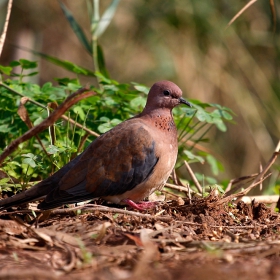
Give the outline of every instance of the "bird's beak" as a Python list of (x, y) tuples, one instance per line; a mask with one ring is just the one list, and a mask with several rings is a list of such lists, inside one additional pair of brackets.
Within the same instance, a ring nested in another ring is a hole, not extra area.
[(187, 101), (181, 97), (179, 99), (180, 104), (184, 104), (190, 107), (192, 107), (192, 105)]

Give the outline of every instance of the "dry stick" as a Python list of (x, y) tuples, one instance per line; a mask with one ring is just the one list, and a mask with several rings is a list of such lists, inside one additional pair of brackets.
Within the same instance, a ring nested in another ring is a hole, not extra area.
[(190, 167), (188, 163), (185, 161), (184, 160), (185, 167), (186, 165), (187, 170), (189, 173), (191, 177), (194, 182), (197, 189), (201, 194), (202, 192), (202, 188), (193, 172)]
[(252, 0), (244, 6), (230, 21), (227, 25), (226, 30), (240, 15), (254, 3), (258, 0)]
[[(26, 125), (29, 128), (27, 129), (32, 129), (33, 125), (34, 126), (29, 117), (28, 111), (27, 110), (25, 106), (25, 105), (29, 100), (29, 98), (27, 97), (22, 97), (20, 100), (20, 104), (17, 111), (18, 114), (22, 120)], [(35, 135), (35, 137), (42, 148), (45, 154), (49, 157), (51, 157), (50, 156), (46, 150), (46, 149), (39, 136), (37, 135)]]
[(279, 199), (279, 195), (260, 195), (258, 196), (246, 196), (242, 197), (242, 201), (247, 204), (251, 204), (254, 199), (256, 202), (269, 204), (273, 203), (277, 203), (278, 199)]
[(134, 216), (136, 216), (144, 218), (149, 218), (164, 221), (171, 221), (172, 219), (172, 217), (155, 216), (156, 215), (145, 214), (133, 211), (104, 206), (98, 205), (97, 206), (93, 205), (89, 206), (85, 205), (84, 206), (80, 206), (66, 209), (60, 209), (54, 210), (53, 209), (52, 214), (61, 214), (70, 213), (75, 210), (79, 210), (87, 212), (91, 212), (95, 211), (106, 212), (117, 213), (126, 214)]
[[(259, 173), (256, 173), (252, 174), (248, 176), (243, 176), (238, 178), (232, 179), (230, 181), (228, 184), (228, 185), (225, 191), (225, 194), (229, 194), (234, 192), (238, 190), (237, 189), (241, 188), (245, 183), (238, 185), (233, 188), (232, 189), (232, 185), (233, 185), (245, 180), (250, 179), (249, 181), (252, 181), (258, 174)], [(247, 181), (246, 183), (248, 183)]]
[[(254, 181), (250, 186), (241, 192), (234, 194), (229, 195), (225, 195), (222, 199), (216, 202), (210, 203), (210, 205), (220, 205), (227, 202), (233, 200), (231, 199), (236, 198), (244, 196), (248, 192), (254, 187), (258, 185), (270, 176), (271, 176), (272, 173), (270, 173), (263, 177), (263, 173), (261, 178), (255, 182), (255, 179)], [(250, 187), (251, 189), (246, 192), (246, 190)]]
[[(260, 174), (263, 170), (263, 168), (261, 163), (260, 161), (259, 172)], [(260, 190), (262, 190), (263, 186), (261, 181), (260, 186)], [(261, 177), (261, 179), (262, 179), (262, 178)]]
[(97, 93), (91, 91), (87, 91), (90, 89), (86, 88), (81, 88), (79, 90), (67, 97), (65, 101), (46, 119), (39, 124), (40, 125), (35, 126), (20, 137), (13, 141), (3, 152), (0, 156), (0, 165), (3, 163), (4, 159), (12, 153), (19, 145), (20, 144), (34, 136), (43, 131), (50, 126), (61, 117), (61, 115), (77, 102), (83, 99), (93, 95)]
[(5, 40), (7, 32), (9, 20), (11, 12), (13, 1), (14, 0), (9, 0), (7, 8), (7, 13), (5, 22), (2, 34), (0, 38), (0, 56), (1, 56)]
[(263, 171), (258, 174), (258, 175), (251, 184), (251, 185), (244, 190), (236, 194), (233, 194), (223, 198), (220, 200), (211, 204), (216, 205), (221, 205), (230, 201), (234, 198), (241, 197), (245, 195), (254, 187), (259, 184), (269, 176), (266, 176), (264, 177), (265, 174), (273, 164), (277, 158), (279, 153), (280, 147), (280, 139), (279, 141), (272, 156), (265, 167), (264, 167)]
[[(158, 216), (147, 214), (140, 213), (138, 212), (121, 209), (110, 207), (99, 205), (91, 205), (89, 206), (85, 205), (81, 205), (83, 206), (72, 207), (74, 208), (59, 209), (51, 210), (51, 214), (55, 215), (64, 214), (70, 213), (74, 211), (79, 210), (86, 212), (91, 212), (96, 211), (105, 212), (118, 213), (141, 217), (144, 218), (149, 218), (157, 220), (165, 221), (167, 222), (172, 220), (174, 218), (167, 216), (169, 217)], [(37, 213), (42, 213), (45, 211), (43, 210), (37, 210), (23, 209), (25, 210), (20, 210), (9, 212), (0, 212), (0, 216), (16, 214), (30, 214), (34, 212)]]
[(194, 193), (194, 191), (187, 187), (174, 185), (174, 184), (167, 183), (166, 182), (165, 187), (177, 190), (181, 192), (183, 192), (190, 193), (188, 192)]
[(166, 190), (161, 190), (161, 192), (175, 197), (177, 200), (179, 197), (182, 198), (181, 196), (173, 193)]

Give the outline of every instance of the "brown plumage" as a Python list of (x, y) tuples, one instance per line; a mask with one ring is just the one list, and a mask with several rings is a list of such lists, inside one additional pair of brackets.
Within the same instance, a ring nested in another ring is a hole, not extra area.
[(45, 198), (37, 207), (41, 209), (50, 209), (64, 204), (77, 202), (100, 197), (117, 204), (128, 204), (138, 209), (144, 208), (134, 203), (140, 201), (157, 189), (161, 189), (167, 180), (176, 162), (178, 148), (177, 139), (177, 131), (173, 120), (172, 109), (179, 104), (191, 105), (182, 98), (182, 92), (178, 86), (168, 81), (162, 81), (154, 84), (150, 90), (146, 105), (142, 113), (121, 123), (92, 142), (85, 151), (51, 176), (26, 191), (0, 201), (0, 208), (5, 209), (11, 206), (28, 202), (40, 198)]

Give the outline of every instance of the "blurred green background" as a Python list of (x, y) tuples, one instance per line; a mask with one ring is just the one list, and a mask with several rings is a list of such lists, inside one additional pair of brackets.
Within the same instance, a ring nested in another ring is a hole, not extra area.
[[(116, 13), (110, 25), (98, 41), (103, 49), (107, 68), (112, 78), (120, 82), (128, 83), (132, 81), (150, 86), (156, 81), (166, 79), (177, 83), (182, 89), (186, 98), (195, 98), (204, 102), (217, 103), (230, 108), (237, 114), (234, 118), (235, 124), (228, 124), (228, 132), (222, 133), (214, 127), (209, 134), (210, 142), (203, 144), (223, 163), (225, 170), (220, 176), (219, 180), (230, 179), (258, 172), (261, 164), (265, 163), (271, 156), (279, 139), (280, 131), (280, 78), (279, 20), (274, 27), (269, 0), (256, 2), (250, 7), (230, 26), (226, 28), (232, 17), (241, 10), (248, 1), (225, 0), (221, 1), (201, 1), (193, 0), (185, 1), (173, 0), (167, 1), (121, 0)], [(23, 1), (14, 1), (8, 31), (0, 64), (7, 65), (13, 60), (24, 58), (38, 61), (40, 76), (31, 77), (40, 84), (50, 81), (55, 83), (54, 78), (75, 77), (75, 75), (17, 47), (21, 46), (73, 62), (79, 65), (93, 70), (92, 58), (84, 49), (73, 32), (61, 9), (58, 1), (36, 0), (25, 0)], [(86, 1), (62, 1), (73, 14), (87, 35), (90, 39), (90, 23)], [(1, 0), (0, 5), (0, 28), (4, 25), (7, 1)], [(202, 170), (207, 176), (208, 170), (199, 164), (192, 165), (193, 171)], [(112, 1), (102, 0), (100, 4), (101, 14)], [(82, 79), (82, 83), (96, 84), (96, 79), (87, 77)], [(279, 175), (277, 170), (269, 180), (273, 186)], [(275, 2), (275, 12), (279, 12), (279, 3)], [(279, 170), (279, 162), (273, 167)]]

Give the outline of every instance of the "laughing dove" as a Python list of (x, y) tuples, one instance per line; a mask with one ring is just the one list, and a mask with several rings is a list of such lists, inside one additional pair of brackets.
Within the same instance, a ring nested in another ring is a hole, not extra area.
[(44, 198), (38, 206), (39, 209), (51, 209), (65, 204), (78, 202), (100, 197), (117, 204), (126, 204), (141, 210), (146, 207), (144, 202), (136, 204), (155, 191), (163, 187), (174, 167), (178, 153), (177, 133), (172, 114), (172, 109), (179, 104), (184, 104), (191, 106), (189, 102), (183, 99), (181, 89), (173, 83), (168, 81), (161, 81), (154, 84), (149, 91), (146, 105), (142, 113), (121, 123), (98, 138), (89, 145), (85, 151), (51, 176), (25, 191), (0, 201), (0, 209), (5, 209), (12, 206)]

